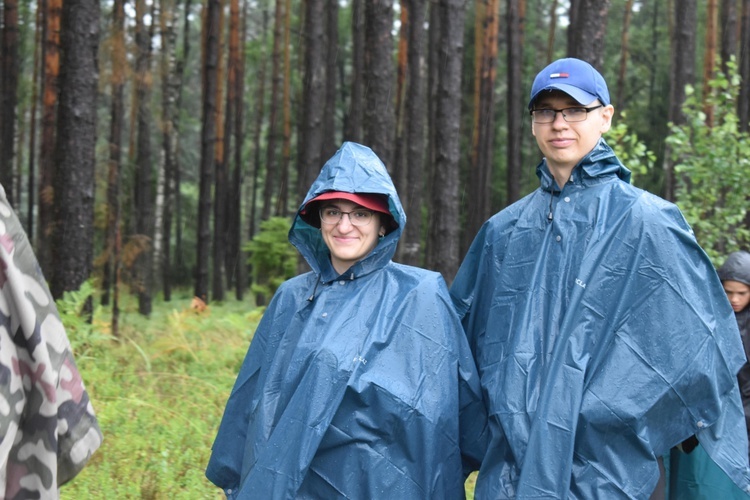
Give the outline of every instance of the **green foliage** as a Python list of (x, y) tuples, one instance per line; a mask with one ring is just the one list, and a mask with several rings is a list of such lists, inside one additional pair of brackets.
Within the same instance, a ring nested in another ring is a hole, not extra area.
[(77, 291), (69, 291), (64, 293), (62, 298), (56, 302), (57, 309), (61, 319), (66, 328), (66, 332), (70, 342), (72, 350), (77, 358), (87, 356), (93, 345), (110, 339), (109, 335), (103, 334), (96, 321), (90, 321), (90, 317), (98, 317), (98, 308), (90, 315), (86, 310), (87, 302), (92, 298), (95, 292), (92, 280), (86, 280)]
[[(92, 401), (104, 438), (102, 446), (79, 475), (61, 489), (61, 498), (79, 500), (109, 498), (186, 499), (221, 499), (224, 495), (204, 477), (204, 472), (225, 404), (261, 314), (244, 303), (231, 301), (217, 305), (212, 304), (202, 312), (191, 309), (189, 298), (180, 303), (156, 303), (151, 319), (147, 321), (137, 314), (137, 305), (132, 297), (125, 297), (121, 319), (121, 339), (113, 340), (107, 334), (110, 310), (95, 310), (94, 328), (101, 333), (90, 338), (89, 355), (76, 360)], [(65, 313), (64, 320), (68, 333), (77, 332), (80, 325), (76, 318)], [(66, 310), (67, 298), (57, 304)]]
[(622, 112), (616, 125), (613, 125), (607, 135), (607, 141), (613, 149), (619, 158), (632, 173), (634, 185), (639, 177), (648, 176), (653, 169), (656, 159), (656, 155), (648, 149), (647, 145), (633, 132), (628, 127), (626, 123), (626, 113)]
[[(678, 204), (693, 228), (700, 243), (714, 261), (726, 253), (746, 247), (750, 244), (750, 232), (744, 223), (747, 215), (748, 197), (747, 191), (742, 188), (750, 175), (750, 138), (748, 133), (740, 131), (736, 108), (736, 99), (740, 83), (735, 64), (731, 62), (730, 79), (719, 70), (710, 84), (711, 92), (703, 101), (693, 88), (688, 88), (686, 101), (683, 108), (687, 123), (680, 126), (672, 126), (671, 135), (666, 139), (672, 148), (677, 184), (676, 196)], [(713, 109), (713, 124), (709, 123), (705, 109)]]
[(288, 218), (278, 217), (273, 217), (261, 223), (260, 231), (250, 242), (245, 245), (244, 249), (249, 252), (249, 261), (252, 266), (254, 279), (252, 288), (253, 292), (267, 298), (271, 297), (283, 282), (295, 275), (296, 271), (296, 250), (289, 244), (287, 236), (290, 225)]

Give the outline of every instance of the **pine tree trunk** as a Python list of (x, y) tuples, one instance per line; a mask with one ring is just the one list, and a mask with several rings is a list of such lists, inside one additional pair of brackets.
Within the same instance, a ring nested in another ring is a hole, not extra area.
[(718, 7), (717, 0), (708, 0), (706, 14), (706, 27), (704, 51), (703, 72), (703, 92), (704, 112), (706, 115), (706, 122), (709, 127), (713, 127), (714, 113), (713, 107), (708, 105), (708, 100), (709, 96), (712, 91), (709, 83), (713, 79), (717, 50), (717, 25)]
[(98, 75), (97, 60), (99, 29), (99, 2), (95, 0), (64, 0), (61, 20), (61, 51), (62, 55), (60, 81), (56, 156), (58, 164), (54, 184), (55, 193), (54, 208), (55, 219), (53, 267), (50, 290), (55, 299), (60, 299), (65, 291), (78, 290), (83, 282), (89, 278), (93, 264), (95, 149), (97, 133), (96, 128), (96, 103)]
[(325, 82), (325, 106), (323, 126), (324, 129), (321, 156), (323, 160), (332, 156), (338, 148), (336, 136), (336, 103), (337, 81), (336, 74), (337, 70), (336, 63), (339, 56), (338, 37), (338, 17), (339, 13), (338, 0), (327, 0), (325, 9), (326, 27), (325, 31), (326, 51), (325, 61), (326, 67)]
[(265, 171), (266, 175), (261, 219), (266, 220), (273, 214), (273, 198), (276, 193), (277, 184), (276, 179), (276, 146), (279, 133), (278, 121), (279, 91), (283, 81), (281, 58), (281, 45), (283, 41), (284, 13), (284, 0), (276, 0), (276, 6), (274, 20), (273, 45), (272, 55), (271, 94), (269, 106), (268, 140), (267, 142)]
[[(525, 0), (508, 0), (507, 15), (508, 58), (507, 81), (508, 88), (507, 101), (507, 123), (508, 127), (507, 150), (507, 195), (506, 204), (509, 205), (521, 198), (522, 150), (522, 143), (526, 132), (523, 127), (523, 120), (527, 116), (525, 95), (521, 91), (525, 88), (523, 80), (523, 41), (525, 25)], [(491, 154), (492, 146), (491, 141), (484, 160), (490, 165), (492, 160)], [(489, 207), (487, 205), (485, 215), (489, 217)], [(491, 137), (493, 130), (489, 129), (486, 133)], [(489, 184), (489, 177), (485, 181)]]
[(226, 284), (226, 219), (228, 184), (228, 167), (225, 152), (225, 128), (226, 124), (223, 99), (224, 67), (223, 63), (224, 45), (224, 2), (221, 0), (219, 11), (219, 55), (217, 61), (217, 70), (216, 121), (215, 164), (213, 217), (212, 278), (212, 300), (223, 301), (225, 296)]
[(737, 56), (738, 27), (737, 10), (737, 0), (721, 0), (719, 27), (721, 34), (720, 52), (722, 65), (722, 70), (727, 77), (729, 76), (727, 64), (732, 56)]
[(367, 89), (364, 106), (364, 141), (378, 156), (390, 170), (392, 165), (395, 124), (394, 95), (395, 91), (393, 53), (393, 0), (365, 0), (365, 30), (364, 72)]
[(110, 293), (114, 287), (113, 302), (113, 323), (115, 315), (115, 311), (119, 306), (117, 299), (117, 288), (119, 284), (116, 278), (119, 267), (119, 254), (115, 251), (120, 223), (120, 184), (122, 135), (124, 126), (125, 43), (124, 32), (125, 23), (124, 0), (116, 0), (113, 5), (112, 16), (112, 68), (110, 80), (112, 96), (110, 106), (110, 121), (107, 197), (107, 222), (105, 248), (104, 252), (106, 256), (103, 273), (102, 292), (102, 305), (108, 305), (110, 301)]
[[(490, 203), (490, 181), (492, 165), (492, 149), (494, 134), (494, 90), (496, 74), (497, 42), (499, 31), (499, 0), (478, 0), (477, 5), (477, 13), (475, 35), (475, 62), (474, 107), (471, 162), (468, 179), (467, 213), (466, 224), (461, 236), (461, 254), (464, 254), (479, 229), (489, 215)], [(518, 29), (518, 17), (517, 1), (509, 0), (507, 5), (508, 45), (508, 75), (509, 79), (517, 63), (511, 57), (518, 57), (515, 53), (517, 40), (513, 38), (513, 31)], [(509, 116), (513, 114), (510, 110), (518, 99), (520, 82), (515, 82), (508, 89)], [(509, 127), (508, 152), (512, 150), (511, 138), (514, 134), (518, 139), (518, 131)], [(508, 164), (508, 171), (512, 170)]]
[(621, 110), (625, 108), (624, 96), (626, 84), (627, 66), (629, 51), (629, 33), (632, 14), (633, 0), (627, 0), (625, 7), (623, 24), (621, 37), (620, 60), (615, 103), (616, 109)]
[(8, 201), (13, 206), (16, 202), (14, 193), (13, 168), (17, 99), (19, 63), (18, 0), (4, 0), (4, 6), (2, 14), (2, 38), (0, 59), (2, 63), (2, 68), (0, 72), (0, 183), (4, 187)]
[(323, 114), (326, 110), (319, 104), (325, 102), (326, 88), (325, 29), (325, 0), (308, 0), (306, 5), (305, 20), (305, 56), (304, 91), (302, 102), (301, 142), (299, 146), (299, 187), (298, 192), (306, 192), (319, 172), (324, 160), (321, 156), (323, 149)]
[(291, 15), (292, 9), (291, 0), (285, 0), (284, 17), (283, 51), (282, 114), (282, 144), (280, 170), (281, 173), (277, 204), (275, 213), (280, 216), (286, 216), (289, 208), (290, 178), (292, 117), (291, 112), (291, 88), (292, 84), (291, 77)]
[[(750, 0), (742, 0), (741, 33), (740, 47), (744, 47), (744, 50), (740, 50), (740, 55), (739, 67), (740, 77), (742, 82), (750, 82), (750, 50), (746, 49), (750, 46)], [(740, 93), (738, 99), (738, 110), (739, 126), (740, 130), (746, 132), (750, 131), (750, 85), (745, 84), (740, 87)]]
[(352, 29), (351, 92), (346, 124), (344, 132), (344, 139), (348, 141), (362, 142), (363, 135), (364, 113), (364, 48), (365, 44), (364, 17), (364, 0), (352, 0)]
[[(152, 309), (152, 269), (154, 228), (153, 224), (154, 212), (154, 197), (152, 191), (152, 175), (151, 126), (150, 105), (151, 83), (151, 35), (145, 24), (146, 6), (145, 0), (136, 0), (136, 32), (135, 36), (137, 53), (136, 58), (136, 97), (137, 101), (136, 114), (136, 189), (134, 200), (136, 209), (136, 237), (140, 243), (140, 252), (135, 262), (136, 286), (139, 303), (139, 313), (148, 317)], [(155, 21), (152, 15), (151, 19), (152, 25)]]
[[(671, 51), (670, 72), (670, 93), (668, 115), (668, 121), (678, 125), (684, 123), (685, 119), (682, 109), (686, 96), (685, 86), (694, 83), (695, 51), (697, 18), (696, 13), (697, 8), (696, 0), (682, 0), (674, 3), (674, 21), (673, 35), (670, 44)], [(665, 168), (664, 197), (670, 201), (674, 201), (676, 184), (674, 172), (674, 164), (667, 144), (665, 155)]]
[(27, 190), (27, 233), (32, 241), (35, 233), (34, 216), (35, 199), (36, 155), (37, 107), (38, 103), (40, 75), (42, 71), (40, 67), (40, 55), (42, 43), (42, 35), (45, 30), (41, 28), (43, 16), (42, 0), (37, 0), (36, 24), (37, 28), (35, 31), (34, 44), (32, 88), (32, 97), (30, 117), (30, 127), (28, 153), (29, 160)]
[(422, 60), (425, 56), (426, 38), (424, 27), (426, 12), (426, 0), (408, 0), (409, 7), (410, 27), (408, 35), (407, 76), (405, 95), (403, 134), (405, 157), (404, 167), (407, 171), (407, 188), (399, 191), (407, 215), (408, 221), (400, 243), (401, 261), (409, 265), (421, 266), (423, 262), (422, 227), (423, 227), (421, 210), (423, 199), (424, 180), (423, 175), (424, 170), (425, 122), (426, 105), (425, 92), (425, 79), (422, 74)]
[(437, 87), (435, 135), (435, 181), (432, 187), (428, 263), (429, 268), (442, 273), (447, 283), (451, 283), (457, 271), (459, 263), (459, 180), (461, 104), (461, 85), (465, 7), (461, 0), (440, 0), (436, 3), (440, 16), (439, 67)]
[(599, 69), (603, 67), (605, 47), (605, 37), (608, 13), (611, 0), (576, 0), (575, 11), (571, 5), (571, 17), (568, 29), (568, 55), (587, 61), (594, 67)]
[[(253, 135), (253, 147), (254, 153), (250, 207), (248, 217), (249, 221), (248, 238), (251, 239), (256, 235), (256, 218), (257, 198), (259, 186), (259, 175), (262, 167), (261, 162), (262, 155), (261, 140), (265, 109), (264, 104), (265, 86), (267, 66), (267, 55), (264, 44), (261, 48), (260, 61), (260, 67), (257, 79), (258, 84), (256, 104), (254, 113), (255, 119)], [(263, 16), (262, 35), (265, 40), (268, 24), (268, 17), (264, 11)]]
[(546, 61), (548, 65), (553, 61), (554, 53), (555, 40), (557, 21), (557, 12), (558, 0), (552, 0), (549, 12), (550, 12), (549, 16), (550, 18), (548, 34), (547, 39), (547, 56)]
[(58, 82), (60, 63), (60, 27), (62, 7), (62, 0), (47, 0), (47, 7), (43, 14), (45, 18), (43, 24), (45, 28), (43, 51), (44, 69), (43, 76), (44, 86), (43, 97), (42, 126), (39, 162), (40, 166), (38, 220), (37, 229), (36, 253), (43, 273), (47, 276), (52, 276), (51, 259), (51, 240), (54, 226), (53, 219), (54, 192), (53, 183), (56, 169), (55, 152), (55, 142), (56, 110), (58, 98)]
[(203, 92), (200, 177), (198, 216), (197, 255), (194, 295), (205, 302), (208, 302), (209, 272), (209, 264), (211, 244), (211, 210), (212, 204), (211, 191), (213, 183), (216, 135), (216, 99), (218, 83), (218, 76), (220, 1), (216, 0), (208, 0), (205, 9), (203, 35), (204, 44), (203, 53), (203, 83), (202, 88)]

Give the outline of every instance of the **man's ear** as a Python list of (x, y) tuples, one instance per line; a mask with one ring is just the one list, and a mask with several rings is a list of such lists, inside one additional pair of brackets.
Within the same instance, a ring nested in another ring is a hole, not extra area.
[(600, 115), (602, 120), (601, 125), (600, 131), (602, 134), (606, 133), (610, 129), (614, 112), (614, 108), (611, 104), (603, 107)]

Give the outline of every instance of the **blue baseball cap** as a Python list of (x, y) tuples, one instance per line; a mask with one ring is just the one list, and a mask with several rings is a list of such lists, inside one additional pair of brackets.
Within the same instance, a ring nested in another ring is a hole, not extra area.
[(574, 58), (565, 58), (555, 61), (538, 73), (533, 83), (528, 105), (528, 109), (532, 109), (532, 105), (540, 93), (546, 90), (559, 90), (569, 95), (576, 101), (584, 106), (590, 104), (597, 99), (604, 105), (610, 105), (610, 97), (606, 82), (602, 76), (595, 68), (585, 61)]

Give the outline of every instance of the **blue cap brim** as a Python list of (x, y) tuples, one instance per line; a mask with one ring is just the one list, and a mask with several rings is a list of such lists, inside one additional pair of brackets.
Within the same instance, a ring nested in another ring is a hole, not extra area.
[(586, 106), (594, 102), (598, 97), (577, 87), (568, 84), (560, 83), (556, 83), (548, 85), (535, 94), (530, 100), (528, 105), (528, 109), (531, 109), (534, 102), (541, 93), (545, 91), (558, 90), (563, 92), (569, 95), (580, 104)]

